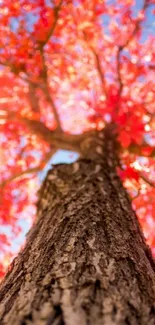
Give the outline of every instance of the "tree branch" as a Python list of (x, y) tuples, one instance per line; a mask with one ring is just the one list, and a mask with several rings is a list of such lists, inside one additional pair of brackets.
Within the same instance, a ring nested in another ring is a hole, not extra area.
[(60, 119), (58, 114), (56, 106), (50, 93), (49, 94), (48, 81), (47, 69), (45, 61), (44, 48), (45, 45), (49, 39), (53, 34), (57, 23), (60, 9), (63, 2), (63, 0), (61, 0), (59, 4), (55, 8), (55, 19), (53, 24), (51, 28), (48, 36), (45, 42), (39, 43), (39, 49), (42, 60), (42, 68), (43, 68), (41, 76), (43, 80), (43, 85), (41, 88), (46, 98), (46, 99), (49, 103), (51, 105), (55, 120), (57, 124), (57, 129), (60, 131), (58, 132), (62, 131)]
[(9, 67), (12, 73), (20, 79), (28, 84), (28, 88), (29, 90), (27, 96), (28, 94), (29, 103), (30, 101), (31, 108), (33, 112), (39, 112), (39, 101), (37, 96), (36, 95), (35, 90), (36, 92), (36, 87), (37, 87), (41, 86), (31, 81), (31, 80), (27, 78), (22, 78), (24, 77), (20, 76), (20, 72), (23, 72), (15, 69), (13, 65), (10, 65), (10, 64), (6, 62), (4, 63), (0, 62), (0, 65), (2, 65), (6, 67)]
[(99, 56), (91, 45), (89, 44), (86, 33), (83, 30), (84, 39), (87, 44), (87, 45), (93, 54), (95, 59), (96, 65), (96, 66), (100, 80), (101, 81), (102, 89), (106, 98), (106, 100), (108, 96), (106, 86), (106, 82), (104, 74), (102, 70), (101, 64), (100, 61)]
[(55, 120), (57, 124), (57, 129), (60, 131), (62, 131), (60, 119), (58, 114), (57, 109), (54, 102), (52, 97), (49, 91), (48, 84), (48, 80), (47, 69), (45, 61), (44, 52), (42, 47), (40, 50), (40, 52), (42, 59), (42, 63), (43, 67), (42, 76), (44, 83), (42, 89), (42, 90), (44, 94), (46, 99), (49, 103), (51, 105)]
[[(117, 56), (116, 56), (117, 74), (117, 78), (119, 87), (118, 92), (119, 99), (121, 96), (123, 88), (123, 84), (122, 77), (120, 72), (121, 60), (121, 55), (125, 47), (127, 47), (133, 38), (136, 34), (139, 29), (140, 25), (142, 21), (138, 20), (137, 21), (135, 24), (135, 26), (130, 36), (129, 37), (123, 45), (118, 47)], [(144, 11), (148, 8), (149, 5), (148, 0), (144, 0), (144, 2), (143, 6), (141, 10), (145, 10)], [(119, 102), (116, 106), (116, 110), (118, 113), (119, 106)]]
[(150, 185), (150, 186), (155, 188), (155, 183), (151, 181), (141, 173), (140, 176), (146, 183)]
[(102, 70), (101, 64), (100, 61), (99, 56), (95, 51), (93, 48), (92, 51), (94, 55), (96, 61), (96, 65), (97, 69), (101, 82), (103, 89), (104, 94), (107, 100), (108, 94), (107, 96), (106, 82), (104, 74)]
[[(47, 75), (47, 71), (43, 50), (44, 47), (47, 43), (49, 39), (53, 34), (56, 27), (59, 16), (59, 14), (63, 1), (64, 0), (60, 0), (59, 4), (54, 8), (54, 13), (55, 17), (54, 22), (51, 27), (47, 36), (46, 40), (42, 42), (38, 42), (38, 46), (42, 57), (43, 67), (43, 78), (45, 82), (46, 86), (47, 87), (40, 87), (40, 85), (38, 85), (43, 91), (46, 97), (46, 98), (52, 107), (52, 108), (57, 125), (57, 128), (62, 131), (59, 116), (57, 112), (56, 107), (52, 98), (49, 93), (48, 88)], [(19, 73), (24, 70), (17, 70), (16, 67), (9, 62), (0, 62), (1, 65), (5, 66), (10, 68), (13, 73), (23, 80), (28, 83), (29, 88), (29, 92), (28, 94), (31, 105), (32, 110), (35, 112), (39, 112), (39, 102), (37, 97), (35, 93), (36, 85), (28, 79), (24, 79), (19, 76)]]
[(57, 124), (57, 129), (60, 131), (62, 131), (59, 115), (58, 115), (56, 107), (51, 95), (50, 94), (48, 89), (47, 74), (47, 70), (45, 62), (44, 54), (42, 49), (41, 48), (40, 53), (42, 58), (43, 68), (42, 76), (43, 80), (43, 83), (39, 85), (38, 84), (33, 82), (27, 78), (23, 78), (19, 75), (20, 71), (14, 71), (12, 66), (8, 65), (10, 64), (6, 62), (4, 63), (0, 62), (0, 65), (2, 65), (6, 67), (9, 67), (14, 74), (21, 79), (27, 83), (28, 85), (29, 90), (28, 95), (29, 101), (33, 112), (39, 112), (39, 101), (36, 95), (35, 90), (36, 92), (36, 87), (40, 88), (43, 92), (47, 101), (48, 101), (50, 105), (51, 105), (55, 120)]
[(55, 6), (54, 11), (54, 13), (55, 17), (54, 22), (51, 27), (47, 36), (45, 40), (41, 42), (38, 42), (39, 46), (39, 49), (42, 50), (47, 43), (50, 38), (53, 34), (55, 30), (59, 16), (59, 14), (63, 1), (64, 0), (61, 0), (57, 6)]
[(62, 132), (61, 121), (60, 123), (60, 118), (57, 112), (57, 109), (53, 100), (52, 96), (51, 96), (47, 87), (44, 87), (43, 90), (45, 96), (49, 104), (51, 105), (55, 120), (57, 124), (57, 131), (58, 129), (61, 133)]
[[(119, 47), (118, 50), (116, 58), (117, 70), (117, 75), (119, 88), (118, 91), (119, 99), (121, 96), (123, 88), (123, 84), (120, 70), (121, 62), (121, 54), (123, 50), (123, 47)], [(118, 103), (117, 105), (117, 110), (118, 108)]]
[(36, 167), (30, 168), (26, 169), (28, 170), (21, 171), (13, 175), (6, 180), (4, 181), (0, 184), (0, 188), (3, 190), (5, 186), (16, 179), (16, 181), (19, 177), (20, 178), (25, 175), (33, 173), (36, 173), (42, 170), (43, 168), (48, 162), (54, 154), (56, 151), (56, 149), (54, 148), (49, 152), (47, 153), (43, 160), (44, 161), (41, 161), (40, 165)]
[(36, 87), (34, 83), (33, 85), (33, 83), (29, 81), (28, 83), (29, 93), (28, 91), (29, 103), (30, 101), (31, 108), (33, 112), (37, 112), (40, 113), (39, 104), (39, 100), (36, 94)]
[(81, 151), (81, 145), (84, 140), (88, 137), (92, 136), (96, 131), (95, 130), (86, 132), (82, 134), (69, 134), (59, 131), (58, 129), (54, 130), (50, 130), (45, 124), (40, 121), (28, 119), (28, 118), (16, 113), (17, 112), (9, 112), (6, 110), (2, 110), (6, 113), (5, 118), (3, 114), (2, 118), (4, 119), (4, 118), (8, 120), (15, 120), (19, 122), (20, 123), (22, 123), (27, 127), (31, 134), (35, 134), (37, 136), (42, 140), (46, 142), (51, 146), (53, 147), (53, 146), (57, 149), (61, 149), (75, 151), (80, 153)]
[(151, 148), (146, 142), (143, 142), (143, 144), (139, 146), (135, 144), (132, 143), (128, 148), (128, 149), (131, 154), (135, 154), (141, 156), (151, 157), (154, 158), (155, 156), (155, 150), (152, 146), (152, 152), (151, 150), (150, 154), (146, 154), (146, 156), (143, 152), (143, 148), (144, 149), (149, 146)]

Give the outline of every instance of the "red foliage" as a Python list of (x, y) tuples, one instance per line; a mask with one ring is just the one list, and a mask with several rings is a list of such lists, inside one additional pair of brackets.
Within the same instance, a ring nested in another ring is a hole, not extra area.
[[(36, 192), (38, 172), (47, 164), (46, 157), (50, 147), (44, 136), (40, 137), (38, 122), (52, 130), (56, 128), (59, 114), (63, 130), (69, 133), (77, 133), (94, 128), (101, 128), (110, 121), (114, 121), (117, 126), (122, 168), (119, 173), (133, 200), (133, 206), (136, 210), (145, 234), (153, 252), (155, 251), (155, 231), (152, 230), (155, 224), (155, 208), (153, 199), (155, 171), (154, 167), (155, 145), (154, 133), (155, 123), (154, 117), (155, 107), (155, 83), (154, 79), (155, 59), (155, 44), (153, 34), (153, 28), (154, 0), (145, 0), (142, 8), (138, 12), (139, 0), (134, 5), (134, 0), (118, 0), (114, 2), (95, 0), (55, 0), (50, 2), (43, 0), (36, 1), (28, 0), (7, 0), (0, 3), (0, 99), (0, 174), (1, 192), (0, 225), (10, 227), (13, 237), (17, 236), (21, 230), (19, 224), (21, 220), (34, 218), (35, 213), (34, 206), (36, 199)], [(10, 235), (0, 234), (0, 241), (1, 252), (0, 277), (4, 274), (5, 268), (10, 258)], [(151, 27), (148, 33), (148, 18)]]
[(139, 177), (139, 173), (133, 168), (129, 166), (127, 166), (125, 170), (120, 170), (119, 173), (120, 176), (123, 181), (127, 179), (127, 178), (131, 179), (130, 178), (135, 180), (138, 181), (140, 176)]

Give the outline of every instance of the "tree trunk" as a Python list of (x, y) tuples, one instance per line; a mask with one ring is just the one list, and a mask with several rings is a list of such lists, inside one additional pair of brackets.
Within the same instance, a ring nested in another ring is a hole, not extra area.
[(87, 140), (81, 149), (86, 157), (70, 165), (58, 165), (48, 173), (40, 192), (40, 201), (38, 205), (39, 218), (28, 235), (25, 247), (14, 261), (0, 288), (0, 324), (15, 325), (96, 325), (155, 325), (155, 271), (154, 264), (150, 251), (145, 242), (137, 219), (132, 209), (129, 198), (116, 173), (117, 157), (111, 132), (107, 128), (93, 139)]

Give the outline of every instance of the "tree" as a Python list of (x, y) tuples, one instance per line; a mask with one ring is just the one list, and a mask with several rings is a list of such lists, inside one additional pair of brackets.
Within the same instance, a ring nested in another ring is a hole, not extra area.
[[(99, 1), (56, 1), (48, 4), (41, 1), (36, 4), (32, 1), (17, 1), (8, 5), (1, 4), (1, 30), (3, 34), (2, 42), (1, 65), (2, 106), (1, 113), (2, 150), (1, 159), (11, 153), (11, 160), (4, 166), (1, 185), (3, 209), (1, 215), (2, 222), (11, 224), (15, 233), (19, 230), (16, 217), (30, 200), (29, 189), (18, 198), (14, 188), (25, 188), (30, 173), (38, 173), (59, 148), (79, 152), (81, 159), (72, 165), (59, 165), (49, 172), (41, 189), (38, 207), (38, 218), (28, 236), (26, 246), (14, 261), (1, 286), (0, 307), (1, 323), (8, 324), (87, 324), (155, 324), (154, 300), (154, 263), (149, 249), (146, 244), (125, 190), (120, 181), (120, 177), (128, 187), (131, 195), (135, 196), (134, 204), (141, 212), (141, 222), (146, 230), (148, 213), (149, 219), (153, 223), (153, 206), (152, 199), (154, 191), (153, 174), (153, 162), (154, 84), (153, 80), (154, 64), (154, 48), (152, 35), (146, 39), (141, 27), (146, 27), (146, 17), (152, 13), (153, 1), (144, 1), (142, 8), (134, 18), (134, 13), (137, 9), (131, 0), (125, 3), (119, 1), (115, 4), (103, 3)], [(5, 249), (7, 243), (7, 237), (3, 235), (0, 239)], [(142, 210), (144, 202), (148, 202), (149, 212)], [(150, 236), (150, 244), (154, 248), (154, 236)], [(148, 176), (148, 168), (152, 171), (152, 176)], [(74, 119), (80, 123), (74, 124)]]

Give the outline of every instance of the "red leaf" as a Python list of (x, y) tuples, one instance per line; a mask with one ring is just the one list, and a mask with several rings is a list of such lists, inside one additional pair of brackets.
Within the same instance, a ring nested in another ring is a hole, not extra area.
[(153, 150), (154, 149), (148, 146), (144, 147), (141, 149), (142, 154), (145, 156), (150, 156)]
[(122, 147), (126, 148), (130, 145), (131, 141), (131, 137), (130, 136), (127, 132), (123, 130), (123, 131), (120, 132), (119, 136), (119, 140), (122, 146)]
[(120, 169), (119, 174), (122, 180), (125, 180), (127, 178), (132, 179), (136, 179), (134, 180), (138, 181), (140, 176), (139, 175), (138, 171), (137, 171), (133, 168), (129, 166), (130, 167), (128, 167), (124, 170), (123, 171), (121, 170)]

